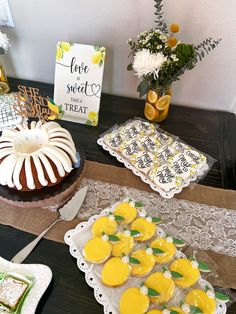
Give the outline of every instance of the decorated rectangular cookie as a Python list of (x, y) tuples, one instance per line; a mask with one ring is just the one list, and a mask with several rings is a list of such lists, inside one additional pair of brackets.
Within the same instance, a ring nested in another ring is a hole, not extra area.
[(147, 151), (142, 151), (133, 156), (132, 157), (131, 162), (137, 170), (141, 171), (142, 173), (147, 174), (149, 171), (153, 166), (155, 162), (155, 156), (151, 153)]
[(105, 135), (103, 140), (106, 145), (115, 150), (119, 150), (120, 147), (123, 141), (122, 137), (121, 136), (117, 131), (117, 130), (114, 131)]
[(152, 136), (144, 136), (144, 137), (140, 139), (140, 143), (141, 142), (144, 149), (148, 152), (157, 153), (158, 150), (161, 146), (161, 144), (158, 139)]
[(157, 130), (155, 130), (154, 135), (159, 141), (162, 145), (170, 145), (173, 141), (173, 139), (169, 136), (166, 134), (162, 132), (160, 132)]
[(184, 151), (185, 155), (187, 155), (189, 157), (197, 164), (198, 168), (200, 168), (205, 165), (207, 164), (207, 159), (205, 155), (204, 157), (204, 155), (200, 153), (195, 150), (191, 149)]
[(161, 147), (157, 152), (156, 157), (157, 155), (157, 159), (160, 163), (164, 163), (167, 162), (167, 161), (175, 156), (177, 152), (176, 151), (173, 147), (169, 146), (163, 146), (165, 147)]
[(125, 158), (130, 159), (132, 158), (132, 155), (136, 154), (141, 151), (143, 151), (143, 149), (142, 145), (139, 141), (135, 140), (130, 140), (132, 141), (127, 141), (122, 143), (120, 148), (121, 152), (121, 153)]
[(123, 140), (126, 141), (132, 140), (138, 138), (140, 134), (139, 128), (135, 126), (136, 125), (132, 123), (128, 123), (128, 124), (120, 128), (119, 133)]
[(176, 140), (177, 141), (174, 141), (171, 145), (175, 150), (179, 152), (183, 152), (188, 149), (190, 149), (189, 146), (181, 142)]
[(134, 120), (134, 122), (133, 122), (135, 126), (139, 129), (140, 135), (141, 136), (150, 135), (154, 133), (155, 131), (155, 126), (152, 124), (151, 123), (140, 120)]
[(187, 179), (195, 174), (197, 170), (197, 166), (195, 162), (189, 157), (183, 153), (178, 153), (180, 154), (175, 155), (172, 160), (171, 162), (171, 166), (176, 175), (180, 177), (184, 180), (188, 180)]
[(181, 185), (182, 179), (175, 174), (175, 173), (171, 167), (166, 164), (163, 164), (165, 165), (155, 167), (149, 172), (149, 176), (152, 182), (153, 180), (154, 184), (162, 190), (166, 192), (168, 192), (175, 188), (177, 188)]

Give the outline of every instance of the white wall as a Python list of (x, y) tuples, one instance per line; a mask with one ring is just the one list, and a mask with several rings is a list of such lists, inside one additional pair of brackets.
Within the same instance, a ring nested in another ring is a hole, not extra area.
[[(150, 0), (98, 0), (9, 0), (10, 5), (15, 25), (15, 29), (2, 28), (10, 37), (12, 47), (7, 55), (2, 58), (9, 76), (29, 79), (52, 83), (54, 79), (55, 49), (57, 41), (69, 41), (87, 44), (101, 44), (107, 47), (107, 54), (104, 79), (103, 91), (111, 94), (138, 97), (136, 90), (138, 82), (137, 77), (126, 71), (126, 67), (129, 62), (128, 58), (129, 50), (126, 41), (129, 37), (134, 38), (140, 31), (147, 30), (154, 26), (154, 2)], [(222, 44), (211, 55), (206, 57), (194, 70), (185, 74), (179, 82), (174, 83), (174, 103), (202, 108), (218, 109), (229, 111), (236, 111), (236, 21), (234, 13), (236, 9), (236, 0), (231, 0), (163, 0), (166, 19), (168, 23), (176, 22), (181, 24), (181, 31), (178, 36), (181, 40), (197, 44), (206, 37), (210, 36), (223, 39)]]

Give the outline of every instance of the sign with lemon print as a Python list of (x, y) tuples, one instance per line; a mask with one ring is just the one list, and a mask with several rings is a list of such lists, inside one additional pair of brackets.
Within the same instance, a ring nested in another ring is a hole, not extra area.
[(66, 42), (57, 42), (55, 78), (54, 101), (58, 107), (58, 111), (55, 115), (55, 118), (60, 118), (66, 120), (94, 126), (98, 125), (98, 119), (102, 86), (102, 82), (106, 49), (101, 46), (84, 45)]

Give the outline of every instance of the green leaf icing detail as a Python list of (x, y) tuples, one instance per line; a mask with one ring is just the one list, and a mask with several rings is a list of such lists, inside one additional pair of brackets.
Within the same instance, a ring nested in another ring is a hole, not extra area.
[(164, 251), (158, 248), (152, 248), (154, 255), (160, 255), (166, 253)]
[(165, 266), (162, 267), (163, 272), (168, 271), (168, 268)]
[(174, 238), (173, 236), (173, 243), (177, 246), (181, 246), (185, 244), (185, 242), (177, 238)]
[(180, 273), (175, 271), (171, 271), (171, 274), (174, 279), (178, 279), (183, 278), (183, 275)]
[(209, 289), (210, 290), (212, 289), (210, 287), (206, 285), (205, 288), (206, 293)]
[(208, 272), (212, 271), (211, 270), (208, 265), (204, 262), (200, 261), (198, 261), (198, 268), (203, 271)]
[(228, 302), (229, 301), (229, 297), (225, 294), (219, 292), (215, 292), (215, 298), (221, 301)]
[(199, 308), (195, 306), (191, 305), (190, 305), (190, 313), (193, 314), (201, 314), (204, 312)]
[(117, 236), (113, 235), (109, 235), (108, 237), (109, 241), (116, 242), (120, 241), (120, 240)]
[(143, 234), (137, 230), (131, 230), (130, 232), (131, 236), (136, 237), (140, 236)]
[(152, 296), (153, 297), (161, 295), (159, 294), (161, 293), (159, 293), (155, 290), (151, 288), (148, 288), (148, 296)]
[(157, 217), (152, 217), (152, 222), (155, 223), (161, 222), (161, 218)]
[(172, 310), (171, 309), (170, 314), (178, 314), (180, 313), (174, 310)]
[(129, 256), (129, 262), (132, 264), (140, 264), (140, 261), (137, 259), (131, 256), (130, 258)]
[(124, 221), (124, 217), (123, 217), (119, 215), (115, 215), (114, 218), (115, 216), (115, 221), (119, 222)]
[(140, 208), (138, 207), (143, 207), (144, 205), (140, 200), (139, 202), (135, 202), (135, 207)]

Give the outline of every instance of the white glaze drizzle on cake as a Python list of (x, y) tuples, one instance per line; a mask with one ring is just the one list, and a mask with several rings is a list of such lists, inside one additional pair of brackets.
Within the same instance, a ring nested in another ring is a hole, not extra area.
[(0, 184), (21, 190), (22, 188), (22, 184), (20, 178), (21, 171), (24, 166), (27, 187), (32, 190), (36, 188), (32, 168), (33, 163), (37, 173), (37, 178), (42, 186), (47, 186), (49, 183), (45, 177), (45, 171), (51, 183), (56, 183), (57, 179), (51, 164), (52, 162), (55, 166), (60, 177), (63, 177), (73, 169), (73, 163), (77, 162), (75, 146), (70, 133), (55, 122), (42, 123), (33, 121), (30, 125), (26, 124), (17, 125), (17, 129), (13, 130), (4, 130), (0, 139), (0, 159), (4, 158), (0, 165)]

